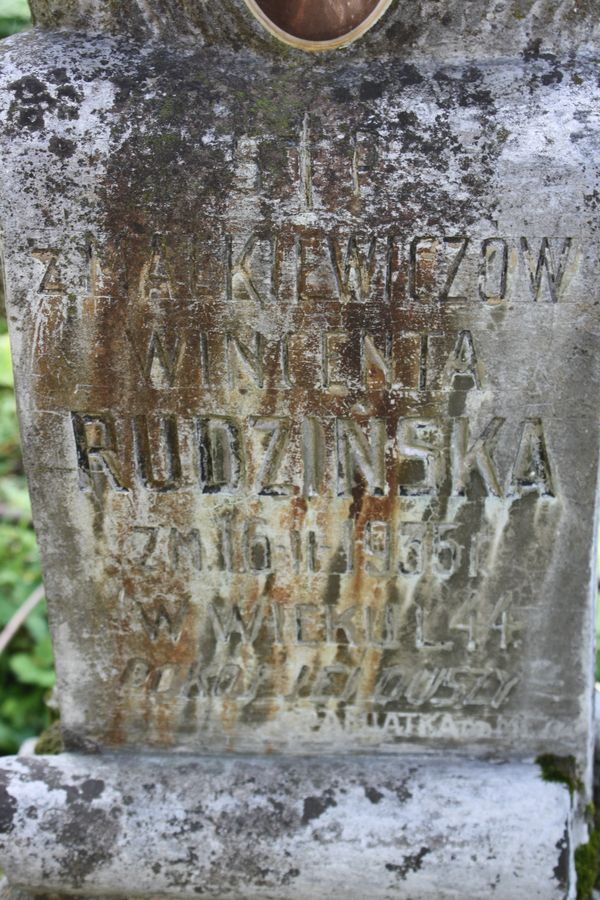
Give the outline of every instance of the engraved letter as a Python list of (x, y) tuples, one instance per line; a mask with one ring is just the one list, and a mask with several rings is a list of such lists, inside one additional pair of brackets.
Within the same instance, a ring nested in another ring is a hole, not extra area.
[(183, 553), (185, 552), (193, 567), (199, 571), (202, 571), (203, 549), (199, 529), (192, 529), (186, 534), (173, 526), (169, 531), (168, 550), (168, 555), (171, 566), (176, 571), (179, 567)]
[(419, 460), (423, 471), (422, 476), (418, 479), (412, 479), (407, 483), (400, 484), (399, 489), (400, 494), (405, 496), (426, 495), (436, 495), (444, 479), (445, 473), (445, 466), (443, 452), (443, 445), (444, 437), (441, 428), (434, 420), (407, 418), (399, 420), (398, 429), (398, 452), (400, 459)]
[(225, 417), (200, 418), (197, 423), (200, 447), (201, 475), (202, 489), (204, 493), (233, 492), (240, 486), (243, 470), (242, 448), (239, 428), (233, 421)]
[(270, 542), (267, 536), (258, 532), (257, 525), (263, 520), (251, 520), (244, 524), (242, 536), (242, 544), (245, 564), (248, 569), (255, 573), (267, 571), (271, 569), (271, 555)]
[[(359, 607), (353, 606), (347, 609), (342, 612), (338, 612), (334, 607), (328, 604), (325, 608), (326, 633), (328, 642), (336, 644), (346, 643), (351, 646), (357, 646), (357, 641), (356, 628), (353, 619)], [(339, 632), (343, 632), (346, 641), (339, 640)]]
[(419, 300), (431, 298), (435, 288), (438, 245), (437, 239), (431, 236), (415, 237), (410, 246), (409, 287), (409, 297), (413, 300)]
[(60, 276), (57, 265), (57, 260), (59, 256), (59, 252), (51, 249), (41, 249), (32, 251), (33, 257), (45, 264), (46, 268), (38, 289), (39, 293), (62, 293), (65, 289)]
[(255, 607), (246, 624), (241, 611), (237, 605), (233, 605), (227, 611), (223, 610), (223, 617), (215, 604), (211, 602), (209, 606), (209, 613), (216, 638), (223, 643), (229, 643), (232, 635), (236, 634), (240, 637), (242, 644), (253, 644), (256, 640), (260, 631), (265, 615), (264, 607), (260, 604)]
[(523, 424), (516, 457), (514, 464), (508, 494), (514, 496), (522, 496), (527, 493), (536, 492), (541, 496), (554, 497), (555, 493), (544, 433), (541, 419), (528, 419)]
[(147, 611), (142, 603), (137, 603), (141, 615), (144, 628), (149, 638), (153, 641), (157, 641), (160, 636), (163, 622), (166, 631), (173, 643), (177, 643), (181, 636), (184, 621), (190, 605), (187, 600), (180, 603), (174, 603), (163, 596), (158, 596), (151, 610)]
[(363, 550), (365, 557), (365, 571), (371, 575), (385, 575), (389, 573), (391, 552), (390, 543), (390, 527), (388, 522), (371, 520), (366, 523), (363, 539)]
[(572, 238), (565, 237), (557, 266), (553, 259), (548, 238), (544, 237), (541, 243), (538, 257), (536, 262), (526, 237), (521, 237), (521, 249), (528, 266), (531, 290), (534, 301), (538, 301), (541, 295), (543, 275), (545, 271), (551, 301), (555, 303), (559, 301), (564, 277), (566, 271), (572, 244)]
[(142, 550), (138, 557), (134, 559), (134, 564), (146, 568), (154, 568), (149, 562), (155, 551), (157, 546), (159, 532), (159, 528), (152, 526), (133, 526), (132, 531), (132, 537), (136, 535), (145, 535), (146, 539)]
[[(507, 285), (508, 259), (508, 246), (505, 240), (498, 238), (490, 238), (483, 241), (481, 247), (481, 259), (479, 273), (479, 294), (481, 299), (489, 303), (499, 303), (505, 298)], [(495, 289), (489, 285), (493, 275)]]
[(238, 365), (241, 363), (245, 371), (252, 379), (257, 387), (262, 388), (264, 382), (263, 365), (264, 337), (258, 332), (254, 333), (254, 351), (239, 341), (237, 337), (227, 334), (228, 367), (229, 382), (232, 388), (236, 385), (238, 374)]
[(358, 471), (365, 480), (369, 494), (383, 497), (385, 490), (385, 465), (386, 419), (370, 418), (370, 440), (352, 418), (341, 418), (336, 420), (336, 436), (338, 475), (338, 496), (351, 495), (356, 482), (356, 478)]
[(173, 292), (170, 277), (166, 267), (160, 234), (155, 234), (153, 240), (152, 255), (149, 262), (142, 270), (140, 281), (139, 290), (141, 296), (147, 295), (148, 301), (172, 300)]
[(448, 237), (444, 239), (445, 244), (457, 249), (448, 267), (448, 272), (446, 282), (441, 292), (441, 299), (449, 301), (463, 301), (467, 299), (464, 295), (449, 295), (458, 274), (458, 271), (463, 260), (469, 243), (469, 238), (464, 236), (458, 236), (456, 237)]
[(378, 370), (383, 376), (383, 386), (387, 388), (392, 386), (391, 336), (386, 334), (385, 343), (385, 348), (382, 352), (377, 348), (372, 337), (366, 333), (362, 335), (361, 348), (361, 357), (363, 380), (363, 384), (367, 390), (375, 380), (373, 369)]
[(162, 336), (158, 330), (153, 330), (145, 354), (140, 354), (137, 349), (135, 338), (127, 331), (127, 336), (133, 347), (145, 378), (150, 385), (158, 388), (173, 387), (175, 383), (185, 349), (185, 339), (178, 335), (174, 340), (170, 349), (167, 346), (164, 334)]
[(325, 469), (325, 439), (323, 427), (317, 419), (311, 417), (303, 420), (302, 437), (302, 451), (304, 471), (303, 495), (306, 497), (317, 496), (322, 492)]
[(471, 479), (472, 473), (476, 469), (481, 477), (488, 494), (501, 497), (503, 494), (496, 468), (491, 455), (491, 449), (496, 441), (497, 435), (505, 420), (500, 417), (493, 417), (478, 438), (469, 447), (469, 422), (467, 417), (459, 417), (455, 423), (453, 438), (454, 447), (453, 460), (453, 496), (465, 495), (467, 486)]
[(229, 302), (233, 299), (234, 290), (238, 282), (242, 284), (250, 298), (262, 306), (263, 298), (258, 291), (252, 277), (251, 257), (261, 236), (257, 233), (253, 233), (246, 242), (238, 258), (234, 263), (232, 255), (232, 240), (230, 235), (226, 237), (226, 256), (225, 260), (226, 276), (226, 297)]
[(158, 416), (158, 426), (151, 435), (147, 416), (136, 416), (133, 420), (134, 443), (138, 473), (145, 487), (149, 490), (164, 492), (176, 490), (181, 487), (182, 479), (177, 420), (175, 416)]
[(293, 484), (277, 483), (277, 479), (283, 457), (287, 447), (289, 438), (289, 419), (274, 417), (262, 417), (250, 419), (250, 425), (259, 431), (264, 432), (271, 435), (264, 454), (263, 462), (256, 479), (256, 489), (259, 494), (271, 496), (283, 496), (293, 494)]
[(108, 415), (100, 416), (72, 413), (72, 422), (76, 445), (79, 474), (79, 485), (82, 492), (91, 490), (94, 474), (99, 473), (105, 476), (112, 489), (119, 492), (127, 492), (127, 488), (122, 484), (121, 469), (117, 454), (117, 446), (113, 419)]
[(459, 333), (453, 352), (450, 355), (447, 362), (445, 372), (447, 379), (453, 386), (457, 377), (470, 379), (478, 390), (481, 387), (479, 366), (472, 335), (470, 331), (464, 330)]
[(328, 241), (331, 263), (336, 283), (339, 298), (342, 303), (356, 302), (364, 303), (369, 299), (371, 282), (374, 272), (376, 256), (376, 238), (372, 237), (365, 252), (360, 250), (356, 236), (353, 232), (349, 237), (343, 258), (338, 242), (333, 235), (328, 235)]

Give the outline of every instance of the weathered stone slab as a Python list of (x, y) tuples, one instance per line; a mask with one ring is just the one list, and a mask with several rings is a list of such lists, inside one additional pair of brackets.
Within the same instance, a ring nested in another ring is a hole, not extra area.
[[(417, 4), (405, 0), (394, 4), (377, 26), (351, 49), (364, 54), (387, 52), (404, 60), (424, 59), (451, 61), (494, 59), (504, 61), (528, 49), (530, 60), (545, 52), (568, 58), (574, 50), (593, 55), (597, 50), (600, 28), (594, 0), (578, 0), (577, 5), (559, 0), (538, 0), (534, 7), (526, 0), (515, 4), (500, 2), (492, 5), (486, 0), (444, 0), (424, 0)], [(181, 3), (164, 0), (120, 0), (112, 5), (92, 0), (82, 3), (77, 0), (30, 0), (36, 21), (47, 28), (67, 27), (94, 32), (101, 31), (132, 35), (143, 41), (154, 38), (173, 44), (175, 40), (187, 41), (191, 46), (210, 45), (217, 41), (239, 53), (243, 46), (281, 58), (283, 48), (276, 42), (265, 38), (264, 29), (250, 16), (242, 0), (225, 0), (219, 4)]]
[(567, 787), (543, 782), (536, 766), (438, 762), (435, 766), (421, 759), (388, 760), (375, 758), (294, 760), (255, 758), (186, 760), (109, 756), (105, 758), (71, 756), (13, 761), (2, 766), (11, 803), (11, 825), (0, 846), (8, 874), (48, 893), (70, 883), (76, 893), (119, 894), (127, 884), (126, 897), (288, 899), (318, 897), (324, 900), (362, 900), (367, 895), (379, 900), (402, 896), (444, 900), (461, 896), (480, 898), (491, 894), (500, 900), (563, 900), (570, 883), (568, 837), (571, 826), (571, 804)]
[(584, 58), (561, 63), (553, 57), (480, 67), (401, 62), (369, 45), (316, 64), (296, 55), (270, 75), (263, 55), (222, 49), (131, 45), (115, 39), (34, 34), (5, 49), (4, 81), (7, 182), (2, 202), (8, 295), (25, 450), (51, 606), (64, 724), (74, 741), (181, 749), (298, 752), (453, 748), (488, 754), (585, 753), (591, 713), (591, 568), (597, 456), (596, 134), (588, 114), (597, 101), (597, 84)]
[[(42, 28), (4, 44), (0, 74), (0, 136), (5, 172), (0, 198), (7, 297), (25, 456), (45, 570), (66, 744), (72, 750), (242, 754), (236, 763), (194, 762), (201, 784), (215, 777), (214, 804), (231, 784), (234, 810), (245, 806), (243, 783), (256, 764), (260, 785), (298, 769), (310, 790), (289, 788), (290, 811), (338, 778), (335, 821), (355, 830), (373, 817), (369, 798), (342, 797), (342, 783), (357, 784), (355, 754), (370, 754), (372, 771), (402, 775), (408, 754), (428, 754), (418, 771), (442, 810), (427, 869), (405, 872), (416, 900), (439, 895), (440, 871), (458, 881), (467, 846), (486, 844), (494, 822), (508, 825), (466, 888), (462, 877), (461, 900), (487, 896), (499, 874), (506, 897), (575, 895), (575, 878), (554, 873), (559, 850), (571, 871), (574, 847), (585, 838), (592, 763), (593, 627), (598, 440), (598, 77), (593, 50), (599, 27), (592, 4), (541, 2), (532, 7), (477, 2), (395, 3), (360, 41), (336, 52), (309, 55), (272, 38), (242, 0), (207, 3), (40, 3), (33, 7)], [(373, 842), (348, 863), (345, 896), (398, 890), (393, 877), (379, 879), (384, 861), (385, 831), (405, 827), (412, 860), (434, 815), (423, 794), (421, 806), (377, 818)], [(114, 860), (80, 884), (54, 859), (53, 884), (64, 893), (123, 893), (125, 846), (115, 837)], [(138, 785), (137, 766), (148, 766), (148, 784), (172, 784), (157, 762), (97, 762), (84, 756), (55, 763), (81, 773), (108, 765), (107, 783)], [(564, 847), (565, 795), (520, 764), (541, 754), (559, 756), (572, 774), (573, 810)], [(12, 798), (43, 793), (61, 822), (63, 799), (52, 790), (53, 764), (41, 764), (32, 782), (17, 779), (22, 762), (5, 764)], [(314, 894), (334, 897), (340, 888), (321, 873), (337, 853), (351, 855), (343, 828), (305, 869)], [(18, 836), (31, 841), (31, 870), (13, 863), (12, 880), (27, 887), (40, 886), (43, 834), (20, 821)], [(242, 896), (306, 897), (308, 881), (262, 886), (238, 876)], [(509, 779), (499, 817), (473, 785), (498, 786), (503, 771)], [(510, 876), (519, 845), (540, 868)], [(290, 854), (313, 860), (304, 832), (292, 832)], [(182, 885), (159, 870), (153, 887), (168, 897)], [(187, 803), (187, 776), (174, 767), (172, 792)], [(134, 854), (144, 872), (152, 844), (142, 832)], [(128, 836), (141, 805), (114, 814)], [(210, 890), (230, 895), (225, 865)], [(458, 769), (465, 780), (454, 806), (449, 802)], [(94, 797), (80, 807), (83, 816), (106, 802)], [(157, 867), (170, 857), (166, 845), (155, 845)], [(243, 754), (268, 754), (274, 763), (250, 762)], [(162, 799), (150, 811), (162, 824)]]

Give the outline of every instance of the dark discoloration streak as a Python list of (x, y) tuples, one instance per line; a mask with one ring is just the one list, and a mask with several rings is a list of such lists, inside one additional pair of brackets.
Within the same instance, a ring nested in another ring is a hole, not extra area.
[(283, 875), (281, 881), (282, 885), (287, 885), (291, 881), (296, 878), (300, 876), (300, 870), (297, 868), (291, 868)]
[(562, 889), (567, 889), (569, 880), (570, 855), (569, 840), (569, 829), (565, 826), (564, 837), (556, 844), (556, 848), (559, 852), (557, 865), (553, 868), (554, 877)]
[(12, 110), (13, 116), (13, 122), (21, 128), (32, 130), (43, 129), (45, 112), (54, 109), (56, 103), (53, 97), (49, 93), (45, 84), (34, 76), (26, 76), (10, 84), (10, 88), (15, 94), (15, 103)]
[(67, 805), (72, 805), (82, 803), (80, 802), (88, 803), (100, 797), (104, 791), (105, 785), (103, 781), (99, 779), (88, 779), (79, 786), (71, 785), (57, 785), (57, 787), (65, 791), (67, 798)]
[[(404, 803), (411, 799), (413, 796), (412, 792), (409, 790), (408, 785), (410, 779), (405, 779), (402, 783), (394, 785), (395, 786), (388, 788), (393, 790), (400, 803)], [(411, 777), (414, 773), (414, 770), (411, 770)]]
[(423, 847), (416, 853), (405, 856), (401, 864), (386, 863), (385, 868), (389, 871), (395, 873), (399, 879), (404, 880), (410, 872), (418, 872), (422, 867), (423, 860), (431, 851), (428, 847)]
[(312, 820), (318, 818), (329, 808), (337, 806), (332, 791), (326, 791), (320, 797), (312, 796), (305, 798), (302, 819), (302, 824), (306, 825)]
[[(38, 759), (24, 759), (24, 765), (29, 769), (31, 778), (42, 781), (49, 790), (65, 792), (66, 802), (60, 826), (56, 827), (56, 843), (66, 851), (61, 859), (62, 876), (75, 888), (80, 888), (96, 869), (111, 859), (114, 853), (114, 844), (119, 828), (119, 822), (111, 812), (91, 806), (92, 802), (101, 797), (105, 790), (105, 782), (99, 778), (84, 778), (77, 784), (65, 782), (59, 772)], [(2, 800), (2, 788), (0, 785), (0, 817), (5, 805)], [(31, 818), (31, 809), (27, 813)]]
[(101, 796), (105, 788), (105, 783), (100, 779), (87, 779), (81, 786), (80, 790), (82, 798), (87, 801), (91, 801)]
[[(10, 111), (10, 118), (13, 125), (20, 129), (31, 131), (44, 130), (46, 113), (56, 114), (58, 118), (70, 120), (78, 118), (82, 95), (73, 85), (64, 83), (64, 77), (61, 73), (65, 70), (54, 70), (45, 82), (32, 75), (28, 75), (11, 83), (8, 88), (14, 93), (14, 99)], [(56, 88), (51, 85), (51, 80), (58, 82)]]
[(51, 136), (49, 143), (49, 150), (55, 155), (62, 159), (69, 159), (75, 152), (75, 143), (71, 140), (64, 138), (60, 138), (56, 136)]
[(375, 805), (379, 803), (385, 797), (382, 793), (375, 788), (371, 787), (365, 787), (365, 794), (368, 800)]
[(9, 834), (14, 828), (14, 819), (17, 808), (17, 802), (4, 785), (0, 785), (0, 834)]
[(75, 887), (80, 888), (89, 876), (100, 866), (112, 859), (116, 824), (104, 810), (92, 809), (78, 801), (72, 805), (73, 817), (61, 829), (57, 836), (60, 847), (68, 848), (68, 852), (63, 862), (64, 874)]

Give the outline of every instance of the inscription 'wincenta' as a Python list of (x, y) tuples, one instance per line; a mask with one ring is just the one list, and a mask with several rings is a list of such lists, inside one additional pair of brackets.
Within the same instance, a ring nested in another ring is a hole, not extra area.
[(170, 333), (164, 328), (153, 327), (148, 335), (126, 333), (132, 364), (138, 367), (146, 383), (155, 389), (192, 388), (203, 394), (219, 391), (225, 382), (231, 390), (249, 385), (254, 390), (262, 391), (272, 388), (287, 394), (295, 388), (310, 388), (338, 396), (345, 396), (351, 391), (452, 390), (458, 378), (470, 380), (469, 387), (483, 387), (484, 377), (473, 337), (469, 330), (448, 334), (432, 331), (394, 333), (387, 330), (377, 338), (365, 328), (356, 330), (315, 328), (311, 330), (287, 331), (275, 340), (257, 330), (249, 329), (247, 337), (233, 331), (224, 332), (204, 331), (191, 335)]

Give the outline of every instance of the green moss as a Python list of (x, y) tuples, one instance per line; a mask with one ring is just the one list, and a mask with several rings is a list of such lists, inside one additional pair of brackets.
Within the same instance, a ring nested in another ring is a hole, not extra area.
[(527, 5), (531, 7), (531, 3), (528, 4), (526, 0), (516, 0), (513, 7), (513, 15), (516, 20), (521, 21), (527, 18), (528, 12)]
[(568, 788), (571, 795), (575, 792), (581, 790), (583, 786), (577, 774), (577, 768), (574, 756), (558, 756), (551, 754), (544, 754), (536, 757), (536, 762), (540, 767), (543, 781), (565, 784)]
[(592, 900), (594, 888), (597, 884), (600, 871), (600, 831), (594, 829), (587, 844), (580, 845), (575, 851), (575, 865), (577, 880), (577, 900)]
[(64, 751), (64, 745), (59, 721), (56, 721), (44, 731), (39, 738), (35, 746), (35, 755), (57, 755)]
[(159, 110), (159, 118), (163, 120), (169, 120), (173, 118), (175, 111), (175, 106), (174, 102), (172, 98), (166, 98), (162, 103)]
[(286, 98), (285, 100), (272, 97), (261, 97), (256, 100), (255, 105), (259, 121), (265, 122), (265, 127), (279, 135), (287, 135), (291, 129), (293, 121), (297, 116), (299, 106), (294, 98)]
[[(594, 889), (600, 887), (600, 816), (592, 802), (585, 807), (585, 813), (589, 828), (589, 840), (575, 849), (574, 857), (577, 891), (575, 900), (593, 900)], [(571, 795), (576, 791), (582, 791), (583, 785), (577, 776), (576, 763), (572, 756), (562, 757), (546, 754), (537, 758), (536, 762), (540, 765), (542, 772), (542, 778), (546, 781), (564, 784), (568, 787)]]
[(585, 813), (589, 826), (595, 825), (596, 815), (596, 809), (594, 804), (595, 803), (591, 802), (586, 805)]

